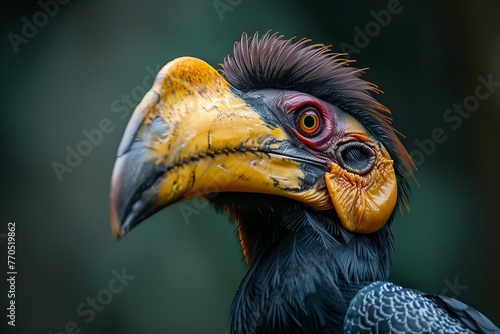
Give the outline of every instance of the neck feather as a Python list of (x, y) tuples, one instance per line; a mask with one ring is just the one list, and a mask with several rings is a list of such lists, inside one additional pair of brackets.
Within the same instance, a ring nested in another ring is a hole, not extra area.
[(351, 233), (342, 228), (335, 214), (315, 211), (297, 202), (280, 198), (271, 198), (248, 194), (240, 198), (232, 194), (231, 199), (221, 196), (215, 206), (228, 211), (237, 223), (243, 250), (249, 264), (249, 269), (240, 286), (233, 302), (232, 313), (232, 329), (234, 333), (279, 332), (315, 332), (328, 333), (340, 330), (347, 307), (353, 297), (361, 288), (374, 281), (387, 280), (390, 268), (393, 240), (392, 234), (388, 224), (376, 233), (364, 235)]

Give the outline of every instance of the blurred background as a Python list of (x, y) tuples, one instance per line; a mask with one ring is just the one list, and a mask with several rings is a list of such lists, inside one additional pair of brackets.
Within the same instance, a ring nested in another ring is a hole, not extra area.
[[(0, 172), (0, 259), (1, 333), (197, 333), (228, 333), (229, 304), (246, 270), (233, 225), (200, 203), (187, 203), (195, 212), (186, 220), (177, 205), (164, 210), (119, 243), (113, 239), (109, 225), (108, 197), (110, 178), (118, 144), (132, 110), (149, 87), (154, 73), (169, 60), (184, 55), (196, 56), (217, 67), (243, 33), (277, 31), (288, 37), (310, 37), (314, 42), (330, 44), (336, 52), (349, 52), (358, 67), (370, 67), (364, 78), (377, 84), (385, 93), (378, 98), (393, 111), (395, 127), (407, 137), (403, 140), (419, 168), (417, 186), (414, 182), (411, 213), (398, 216), (394, 224), (396, 247), (391, 280), (399, 284), (428, 292), (455, 297), (475, 307), (500, 325), (500, 288), (499, 155), (500, 87), (483, 86), (489, 79), (500, 83), (500, 2), (492, 0), (430, 2), (403, 0), (341, 2), (325, 1), (257, 1), (239, 0), (173, 1), (21, 0), (4, 4), (2, 10), (0, 128), (1, 157)], [(16, 221), (16, 327), (7, 326), (5, 312), (8, 303), (6, 281), (7, 223)], [(102, 122), (111, 124), (109, 133), (98, 135), (90, 147), (85, 147), (86, 134), (100, 127)], [(80, 148), (88, 155), (66, 162), (67, 153)], [(454, 105), (465, 104), (462, 114), (453, 112)], [(474, 97), (478, 86), (481, 93), (490, 95), (480, 100)], [(392, 10), (390, 18), (381, 16), (382, 11)]]

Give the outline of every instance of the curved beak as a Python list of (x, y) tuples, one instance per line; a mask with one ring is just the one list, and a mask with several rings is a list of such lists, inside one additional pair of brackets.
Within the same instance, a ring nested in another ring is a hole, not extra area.
[[(289, 156), (299, 156), (279, 122), (265, 105), (249, 105), (242, 93), (232, 88), (216, 70), (199, 59), (184, 57), (168, 63), (159, 73), (151, 89), (134, 111), (121, 142), (113, 172), (110, 195), (111, 203), (111, 224), (115, 238), (120, 238), (142, 221), (166, 206), (185, 199), (198, 198), (217, 192), (250, 192), (280, 195), (300, 200), (318, 209), (329, 209), (333, 207), (323, 183), (320, 190), (314, 183), (323, 176), (327, 168), (312, 164), (307, 164)], [(315, 178), (305, 176), (315, 175)]]

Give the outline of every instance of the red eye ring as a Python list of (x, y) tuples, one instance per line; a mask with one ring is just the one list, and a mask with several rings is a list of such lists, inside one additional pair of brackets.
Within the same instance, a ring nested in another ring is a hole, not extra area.
[(299, 131), (303, 134), (308, 136), (312, 136), (318, 133), (321, 126), (321, 118), (319, 114), (318, 110), (312, 107), (306, 107), (297, 113), (296, 120), (296, 125)]
[[(337, 112), (332, 104), (318, 99), (312, 96), (298, 92), (285, 92), (279, 101), (278, 106), (286, 115), (287, 126), (297, 139), (311, 149), (318, 151), (325, 151), (332, 146), (333, 141), (342, 133), (342, 127), (336, 127), (337, 119)], [(305, 124), (301, 127), (300, 117), (304, 114), (313, 116), (306, 121), (307, 117), (304, 117)], [(316, 120), (314, 125), (312, 120)]]

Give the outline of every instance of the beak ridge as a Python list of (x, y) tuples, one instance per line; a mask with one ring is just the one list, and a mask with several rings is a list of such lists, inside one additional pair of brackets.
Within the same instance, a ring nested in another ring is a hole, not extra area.
[(152, 89), (148, 91), (143, 99), (136, 108), (127, 126), (121, 142), (119, 146), (117, 155), (119, 157), (126, 153), (130, 148), (138, 132), (147, 116), (155, 107), (160, 101), (160, 96), (158, 92)]

